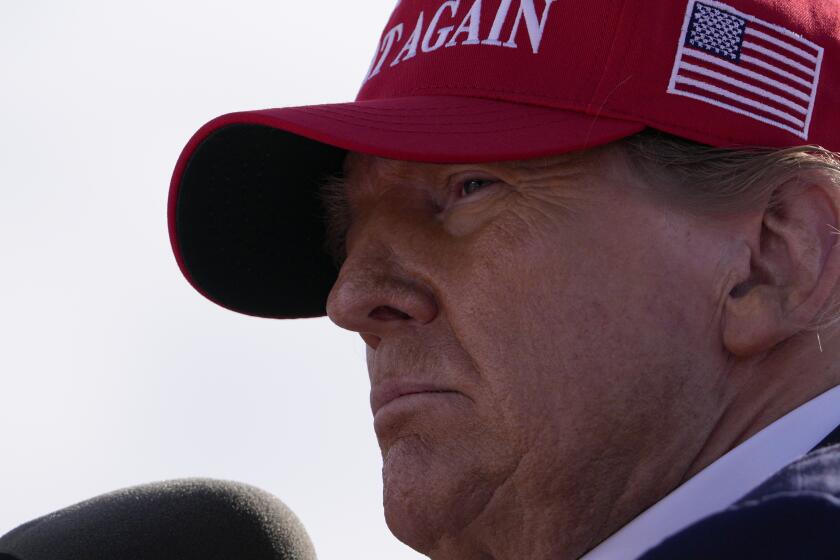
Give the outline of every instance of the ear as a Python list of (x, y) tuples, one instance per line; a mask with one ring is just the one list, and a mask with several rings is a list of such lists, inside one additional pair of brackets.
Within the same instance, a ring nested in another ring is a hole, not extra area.
[(744, 358), (766, 353), (782, 342), (811, 325), (830, 301), (840, 273), (840, 254), (833, 250), (838, 242), (837, 197), (833, 185), (811, 182), (800, 185), (787, 184), (780, 187), (782, 194), (772, 197), (776, 202), (767, 205), (759, 220), (753, 220), (748, 236), (749, 262), (737, 263), (742, 275), (724, 303), (723, 344), (732, 355)]

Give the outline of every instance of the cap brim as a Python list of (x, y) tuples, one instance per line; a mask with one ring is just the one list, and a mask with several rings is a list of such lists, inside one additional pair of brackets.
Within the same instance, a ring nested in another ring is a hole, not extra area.
[(324, 316), (327, 296), (338, 272), (324, 245), (325, 222), (318, 189), (324, 179), (339, 172), (347, 150), (393, 159), (446, 163), (471, 163), (528, 159), (596, 147), (642, 131), (644, 124), (546, 107), (462, 97), (437, 96), (401, 98), (234, 113), (217, 118), (198, 130), (181, 154), (172, 179), (169, 202), (170, 239), (180, 268), (195, 289), (221, 306), (249, 315), (276, 318), (296, 318)]

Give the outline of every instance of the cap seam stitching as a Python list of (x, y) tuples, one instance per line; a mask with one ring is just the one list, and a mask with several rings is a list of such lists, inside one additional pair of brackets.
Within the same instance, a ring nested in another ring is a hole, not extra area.
[[(600, 97), (599, 93), (606, 78), (615, 49), (618, 38), (618, 33), (616, 32), (618, 25), (614, 23), (614, 31), (609, 49), (597, 83), (594, 89), (586, 108), (587, 112), (591, 114), (600, 114), (604, 107), (608, 99), (604, 99), (600, 104), (600, 106), (596, 111), (593, 105), (596, 100)], [(624, 0), (618, 17), (616, 22), (620, 22), (624, 20), (624, 15), (628, 4), (628, 0)]]

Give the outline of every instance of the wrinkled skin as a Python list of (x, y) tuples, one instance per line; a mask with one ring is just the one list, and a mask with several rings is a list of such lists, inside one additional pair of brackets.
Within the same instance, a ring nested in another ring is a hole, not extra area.
[(650, 193), (630, 171), (621, 151), (607, 147), (579, 155), (512, 163), (445, 165), (402, 162), (352, 154), (348, 159), (346, 194), (352, 219), (346, 242), (347, 256), (328, 302), (328, 315), (340, 326), (360, 332), (366, 343), (376, 434), (382, 451), (385, 513), (389, 527), (400, 540), (432, 558), (577, 558), (737, 442), (757, 415), (741, 414), (721, 436), (721, 422), (731, 416), (747, 383), (732, 380), (737, 367), (724, 335), (730, 291), (749, 276), (750, 246), (756, 218), (716, 221), (677, 209)]

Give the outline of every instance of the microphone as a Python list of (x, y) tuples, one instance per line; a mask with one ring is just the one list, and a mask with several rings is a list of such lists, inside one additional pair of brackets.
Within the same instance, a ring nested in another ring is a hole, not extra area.
[(314, 548), (302, 524), (291, 510), (276, 497), (258, 488), (240, 483), (207, 479), (183, 479), (137, 486), (102, 495), (47, 515), (19, 526), (0, 538), (0, 559), (21, 560), (317, 560)]

